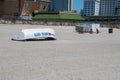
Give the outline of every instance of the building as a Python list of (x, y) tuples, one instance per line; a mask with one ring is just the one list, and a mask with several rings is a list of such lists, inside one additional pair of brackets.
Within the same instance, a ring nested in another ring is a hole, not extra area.
[(116, 0), (101, 0), (100, 5), (100, 15), (103, 16), (111, 16), (115, 15), (115, 10), (116, 4)]
[(55, 12), (60, 11), (72, 11), (73, 4), (73, 0), (0, 0), (0, 16), (13, 16), (17, 13), (19, 16), (24, 15), (24, 16), (31, 15), (33, 11), (34, 12), (46, 12), (51, 11)]
[(101, 0), (100, 5), (100, 15), (103, 16), (109, 16), (120, 15), (120, 0)]
[(120, 15), (120, 0), (116, 0), (115, 7), (115, 15)]
[(73, 0), (50, 0), (50, 11), (72, 11), (73, 4)]
[(33, 11), (36, 12), (34, 11), (41, 12), (47, 12), (49, 7), (49, 0), (32, 0), (35, 2), (32, 2), (34, 5)]
[(109, 16), (120, 15), (120, 0), (101, 0), (100, 7), (100, 15), (107, 16)]
[(84, 16), (109, 16), (120, 15), (120, 0), (84, 0), (84, 11), (83, 9), (84, 13)]
[(39, 12), (44, 12), (48, 11), (48, 7), (49, 3), (48, 1), (50, 0), (38, 0), (40, 1), (36, 0), (0, 0), (0, 16), (12, 16), (16, 15), (16, 14), (20, 16), (23, 15), (28, 16), (26, 15), (31, 15), (33, 11), (34, 12), (36, 11)]
[(2, 10), (3, 6), (3, 1), (0, 0), (0, 15), (4, 14), (3, 13), (3, 8)]
[(49, 2), (51, 0), (33, 0), (34, 2), (38, 2), (42, 1)]
[(23, 2), (23, 0), (0, 0), (0, 16), (4, 15), (8, 16), (6, 15), (14, 15), (14, 13), (18, 12), (19, 14), (22, 10)]
[(73, 0), (68, 0), (68, 11), (72, 11), (73, 9)]
[(84, 6), (83, 13), (84, 11), (84, 16), (98, 16), (99, 15), (100, 5), (100, 0), (84, 0)]

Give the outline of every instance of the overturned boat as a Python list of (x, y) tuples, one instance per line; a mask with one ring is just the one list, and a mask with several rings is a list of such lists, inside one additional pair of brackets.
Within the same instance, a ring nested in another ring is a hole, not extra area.
[(12, 40), (21, 41), (34, 40), (56, 40), (55, 37), (55, 33), (53, 29), (47, 28), (43, 28), (45, 29), (24, 29), (20, 32), (16, 32), (14, 35), (13, 33)]

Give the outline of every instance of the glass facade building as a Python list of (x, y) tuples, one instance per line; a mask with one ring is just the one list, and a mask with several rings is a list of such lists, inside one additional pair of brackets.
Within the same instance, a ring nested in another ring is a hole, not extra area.
[(100, 15), (106, 16), (119, 15), (120, 15), (120, 0), (101, 0), (100, 9)]
[(115, 13), (116, 15), (120, 15), (120, 0), (117, 0), (115, 4)]
[(49, 2), (49, 0), (33, 0), (34, 2), (38, 2), (43, 1)]
[(71, 11), (73, 6), (72, 7), (73, 2), (72, 1), (74, 0), (50, 0), (50, 10), (57, 11)]
[(73, 0), (32, 0), (30, 1), (38, 2), (42, 1), (49, 2), (49, 11), (72, 11), (73, 4)]
[(115, 4), (116, 0), (101, 0), (100, 5), (100, 15), (103, 16), (111, 16), (115, 14), (115, 7), (116, 5)]
[(87, 16), (100, 16), (98, 15), (103, 16), (107, 16), (120, 15), (120, 0), (84, 0), (84, 15)]
[(100, 0), (84, 0), (84, 7), (83, 11), (84, 9), (83, 13), (84, 11), (84, 16), (98, 16), (99, 15), (100, 5)]

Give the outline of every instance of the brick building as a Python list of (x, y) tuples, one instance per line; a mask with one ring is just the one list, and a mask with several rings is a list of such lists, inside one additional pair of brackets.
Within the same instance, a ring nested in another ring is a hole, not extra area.
[(12, 16), (16, 13), (18, 13), (20, 15), (26, 15), (30, 14), (34, 11), (43, 12), (47, 11), (48, 8), (47, 8), (49, 4), (49, 2), (42, 1), (38, 2), (34, 2), (34, 0), (26, 0), (28, 1), (24, 0), (0, 0), (0, 16)]
[(24, 3), (23, 2), (25, 1), (21, 0), (0, 0), (0, 13), (1, 17), (3, 15), (10, 15), (8, 16), (12, 15), (17, 12), (20, 13), (22, 11), (22, 7)]

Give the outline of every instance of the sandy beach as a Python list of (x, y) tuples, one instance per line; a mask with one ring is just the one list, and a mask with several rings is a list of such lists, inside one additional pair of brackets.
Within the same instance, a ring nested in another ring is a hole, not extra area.
[[(79, 34), (75, 31), (75, 27), (71, 26), (51, 26), (33, 25), (25, 24), (27, 25), (17, 24), (0, 24), (0, 80), (120, 80), (120, 30), (118, 29), (114, 29), (113, 33), (111, 34), (108, 33), (108, 29), (106, 28), (101, 28), (100, 32), (102, 32), (99, 34), (91, 34), (87, 33), (83, 34)], [(27, 29), (30, 28), (53, 28), (55, 31), (56, 35), (55, 35), (57, 40), (49, 41), (27, 41), (23, 42), (21, 41), (12, 41), (11, 38), (12, 34), (16, 32), (20, 31), (23, 29)]]

